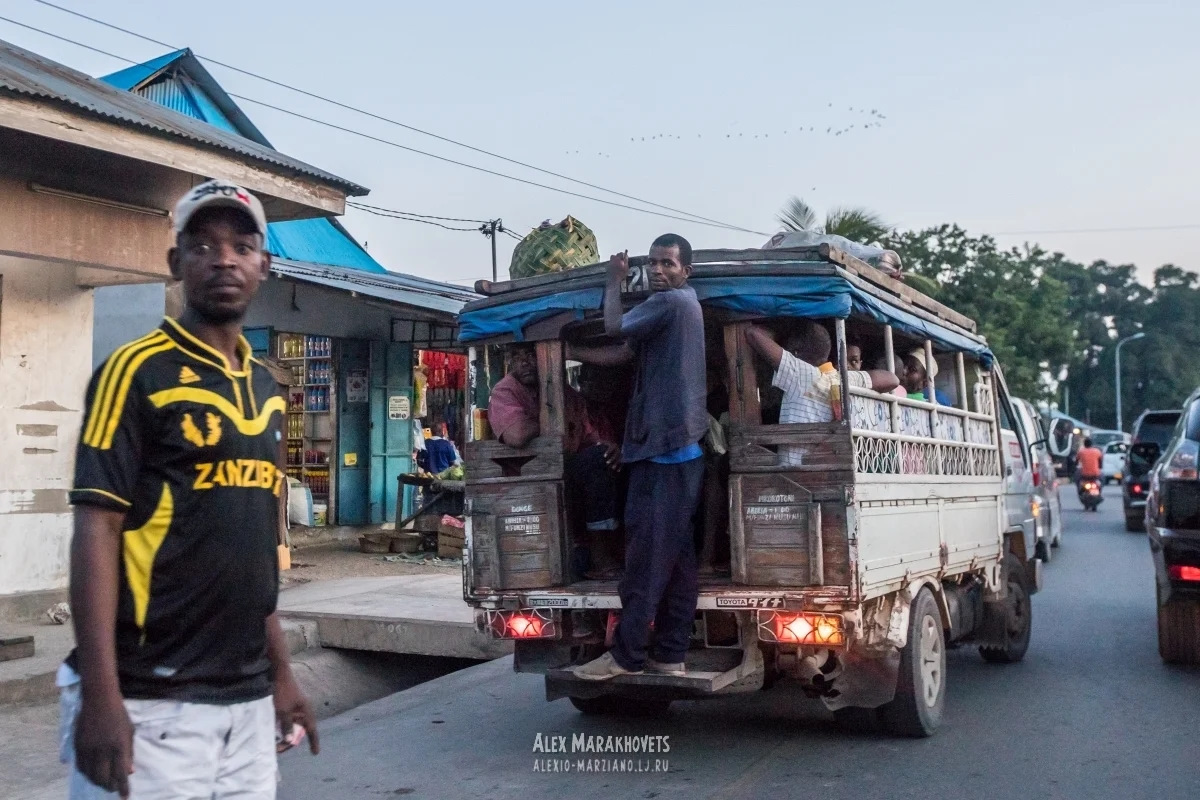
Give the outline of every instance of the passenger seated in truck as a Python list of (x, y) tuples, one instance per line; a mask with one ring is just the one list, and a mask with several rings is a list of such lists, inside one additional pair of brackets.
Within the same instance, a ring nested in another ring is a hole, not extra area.
[[(935, 358), (927, 369), (925, 362), (926, 358), (924, 349), (919, 348), (910, 352), (904, 359), (904, 384), (910, 399), (931, 402), (927, 386), (929, 380), (936, 378), (939, 369)], [(948, 397), (939, 389), (935, 389), (934, 402), (940, 405), (948, 406), (952, 405)]]
[[(565, 477), (571, 501), (581, 503), (586, 532), (579, 542), (589, 550), (591, 569), (583, 568), (586, 577), (600, 579), (616, 577), (623, 560), (616, 551), (620, 518), (617, 477), (620, 461), (620, 446), (601, 438), (589, 419), (584, 398), (568, 385), (564, 388), (565, 402)], [(509, 373), (494, 386), (489, 402), (488, 418), (496, 438), (510, 447), (525, 448), (540, 432), (539, 380), (536, 354), (533, 345), (517, 344), (509, 347)]]
[[(778, 344), (766, 328), (751, 325), (745, 332), (749, 347), (770, 363), (775, 370), (772, 384), (784, 392), (779, 424), (832, 422), (834, 418), (831, 403), (832, 378), (836, 369), (829, 363), (832, 341), (828, 331), (813, 320), (801, 320), (785, 341), (785, 347)], [(873, 389), (878, 392), (889, 392), (899, 384), (898, 376), (886, 370), (848, 371), (847, 376), (851, 386)], [(801, 466), (806, 448), (780, 444), (779, 453), (783, 466)]]

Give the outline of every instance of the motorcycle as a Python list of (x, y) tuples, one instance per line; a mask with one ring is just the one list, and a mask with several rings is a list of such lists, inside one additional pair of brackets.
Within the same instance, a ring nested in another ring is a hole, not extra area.
[(1099, 479), (1090, 478), (1086, 478), (1079, 481), (1078, 488), (1078, 497), (1085, 511), (1096, 511), (1098, 506), (1103, 500), (1102, 490)]

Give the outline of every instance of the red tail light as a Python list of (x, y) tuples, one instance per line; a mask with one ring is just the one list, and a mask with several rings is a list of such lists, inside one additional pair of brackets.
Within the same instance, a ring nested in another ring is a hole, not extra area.
[(1180, 565), (1171, 565), (1168, 569), (1170, 579), (1182, 581), (1200, 582), (1200, 567)]
[(758, 634), (761, 641), (791, 644), (837, 646), (845, 644), (844, 620), (840, 615), (803, 612), (769, 611), (759, 611), (758, 616)]
[(1144, 488), (1139, 484), (1133, 484), (1131, 487), (1131, 494), (1141, 494)]
[(524, 609), (516, 611), (486, 611), (486, 627), (490, 636), (499, 639), (532, 639), (536, 638), (555, 639), (559, 637), (560, 631), (558, 613), (548, 609)]
[(1039, 471), (1035, 470), (1032, 476), (1033, 480), (1033, 484), (1035, 488), (1040, 486), (1041, 480), (1041, 476)]

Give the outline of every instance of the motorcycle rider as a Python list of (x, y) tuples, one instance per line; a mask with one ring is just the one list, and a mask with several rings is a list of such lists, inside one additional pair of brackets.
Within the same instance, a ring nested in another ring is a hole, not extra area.
[(1082, 499), (1083, 489), (1083, 484), (1087, 481), (1101, 482), (1103, 454), (1101, 450), (1094, 446), (1091, 438), (1085, 438), (1082, 447), (1076, 455), (1076, 479), (1077, 491)]

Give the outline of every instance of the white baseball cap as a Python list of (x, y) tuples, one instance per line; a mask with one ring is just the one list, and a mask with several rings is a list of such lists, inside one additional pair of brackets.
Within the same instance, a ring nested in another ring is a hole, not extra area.
[(908, 355), (918, 361), (922, 367), (926, 368), (929, 379), (936, 378), (939, 371), (938, 365), (935, 359), (930, 365), (926, 365), (926, 355), (923, 348), (920, 348), (912, 350)]
[(235, 208), (244, 211), (252, 218), (259, 233), (265, 238), (267, 234), (267, 222), (262, 204), (255, 196), (245, 189), (234, 184), (218, 180), (211, 180), (190, 189), (178, 202), (173, 213), (175, 234), (179, 235), (185, 230), (190, 219), (201, 209), (218, 206)]

